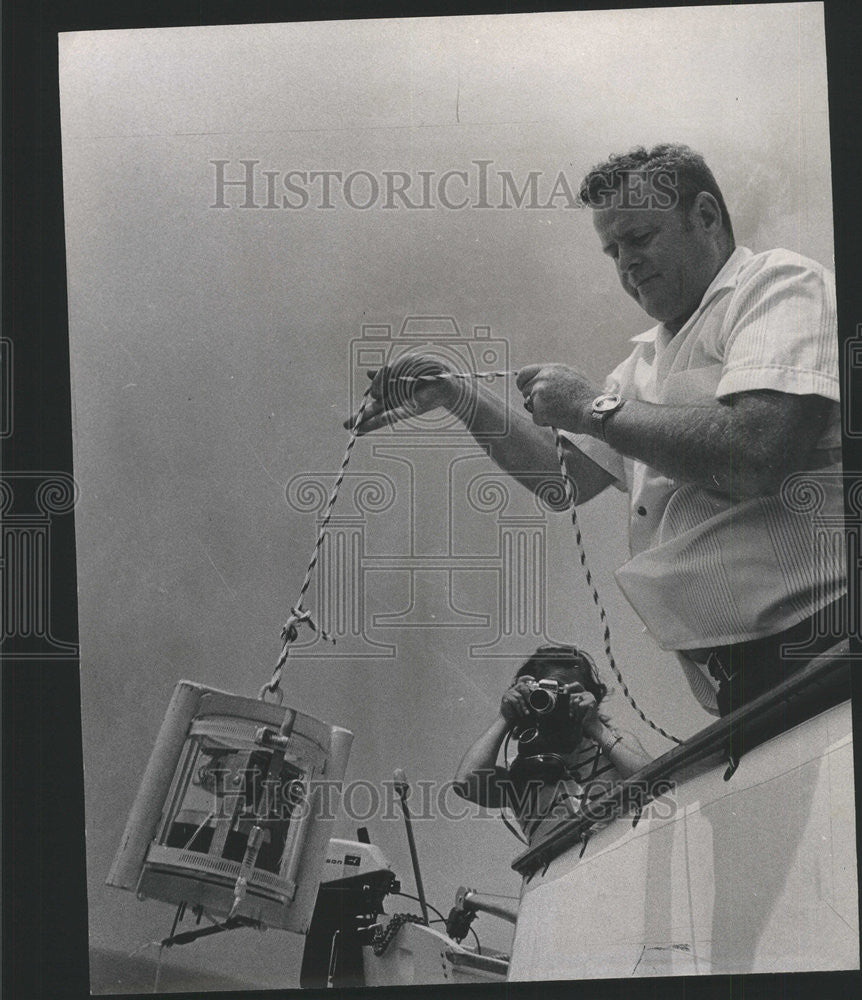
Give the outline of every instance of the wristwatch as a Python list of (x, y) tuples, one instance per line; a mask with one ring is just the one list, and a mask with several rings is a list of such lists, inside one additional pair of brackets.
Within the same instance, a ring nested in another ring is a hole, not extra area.
[(605, 393), (595, 398), (591, 405), (591, 417), (596, 436), (605, 441), (605, 421), (622, 407), (625, 401), (618, 393)]

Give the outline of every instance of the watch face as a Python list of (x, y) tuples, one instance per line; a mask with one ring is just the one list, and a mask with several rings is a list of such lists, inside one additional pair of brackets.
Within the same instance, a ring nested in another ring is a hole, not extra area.
[(620, 403), (620, 396), (616, 394), (607, 394), (597, 398), (593, 404), (593, 411), (600, 413), (608, 412), (616, 409)]

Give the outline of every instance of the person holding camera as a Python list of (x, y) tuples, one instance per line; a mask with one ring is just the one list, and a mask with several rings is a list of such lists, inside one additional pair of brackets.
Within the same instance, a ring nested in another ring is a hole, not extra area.
[[(603, 704), (608, 692), (590, 655), (575, 647), (549, 646), (540, 647), (518, 670), (511, 685), (503, 694), (498, 715), (464, 755), (454, 779), (454, 791), (466, 800), (491, 808), (509, 807), (517, 816), (526, 836), (530, 836), (543, 819), (575, 815), (584, 802), (607, 791), (618, 779), (629, 777), (650, 762), (650, 758), (635, 736), (614, 726)], [(507, 738), (518, 740), (518, 753), (511, 765), (499, 766), (496, 761)]]
[[(723, 716), (766, 691), (846, 636), (849, 617), (844, 549), (825, 542), (824, 527), (844, 521), (837, 327), (834, 278), (823, 265), (782, 248), (756, 252), (737, 244), (724, 198), (704, 158), (684, 145), (665, 144), (616, 156), (589, 171), (579, 190), (579, 202), (591, 209), (594, 229), (623, 289), (657, 325), (633, 338), (633, 350), (600, 385), (569, 364), (533, 364), (519, 369), (517, 382), (528, 417), (510, 411), (507, 435), (494, 434), (506, 418), (507, 402), (474, 382), (447, 377), (448, 367), (430, 355), (403, 359), (372, 374), (372, 399), (356, 432), (365, 433), (440, 406), (457, 415), (492, 459), (517, 480), (542, 496), (559, 469), (552, 427), (558, 431), (578, 505), (612, 486), (628, 494), (630, 558), (615, 572), (617, 583), (661, 649), (675, 652), (693, 693), (706, 711)], [(445, 376), (408, 384), (401, 376), (436, 372)]]

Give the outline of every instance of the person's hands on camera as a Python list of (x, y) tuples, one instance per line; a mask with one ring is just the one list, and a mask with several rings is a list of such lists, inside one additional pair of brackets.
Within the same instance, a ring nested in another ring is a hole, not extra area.
[(427, 381), (411, 381), (414, 377), (452, 373), (453, 369), (439, 358), (416, 354), (403, 356), (394, 363), (375, 370), (370, 370), (366, 373), (372, 381), (370, 396), (361, 423), (354, 428), (355, 415), (344, 422), (345, 429), (354, 429), (359, 436), (442, 406), (451, 411), (455, 409), (465, 390), (463, 381), (445, 377)]
[(519, 721), (528, 718), (530, 714), (528, 699), (531, 690), (535, 689), (536, 681), (532, 676), (526, 675), (518, 678), (514, 684), (507, 689), (502, 698), (500, 708), (500, 714), (508, 724), (510, 728)]
[(572, 682), (565, 686), (569, 697), (569, 716), (576, 724), (580, 726), (583, 733), (590, 739), (597, 740), (601, 734), (603, 725), (598, 713), (598, 704), (594, 695), (588, 691), (579, 682)]

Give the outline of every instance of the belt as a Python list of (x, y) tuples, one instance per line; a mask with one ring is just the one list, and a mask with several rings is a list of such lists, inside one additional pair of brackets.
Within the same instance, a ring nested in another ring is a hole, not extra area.
[[(804, 642), (809, 636), (813, 637), (809, 650), (811, 655), (801, 659), (794, 664), (794, 668), (800, 668), (812, 658), (844, 637), (846, 633), (847, 624), (845, 596), (806, 619), (778, 633), (760, 638), (727, 645), (704, 651), (705, 659), (698, 658), (704, 663), (710, 674), (720, 684), (727, 684), (737, 675), (748, 659), (749, 669), (771, 661), (776, 664), (782, 661), (781, 652), (783, 645)], [(817, 629), (817, 623), (837, 623), (842, 634), (833, 634), (831, 629)]]

